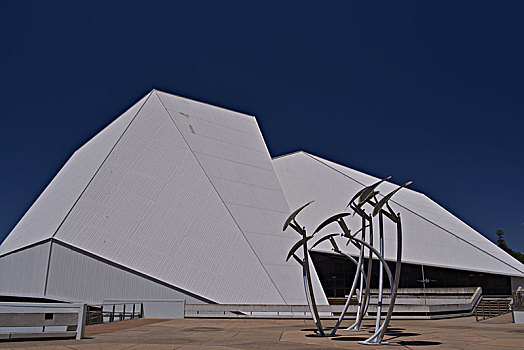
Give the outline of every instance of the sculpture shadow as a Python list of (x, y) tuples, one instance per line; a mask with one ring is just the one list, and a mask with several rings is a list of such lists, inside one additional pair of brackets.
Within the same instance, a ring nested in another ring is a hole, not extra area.
[(386, 332), (385, 335), (392, 337), (389, 339), (394, 339), (404, 337), (410, 337), (422, 335), (419, 333), (401, 332)]
[(404, 346), (431, 346), (439, 345), (443, 344), (440, 342), (430, 341), (426, 341), (417, 340), (413, 341), (401, 341), (397, 343)]
[(352, 341), (356, 342), (360, 341), (364, 341), (368, 339), (368, 337), (355, 337), (339, 336), (341, 337), (333, 338), (333, 340), (338, 341)]
[(319, 333), (316, 333), (312, 334), (308, 334), (304, 336), (307, 337), (314, 337), (319, 338), (317, 337), (326, 338), (332, 338), (339, 337), (339, 335), (330, 335), (329, 333), (325, 333), (324, 337), (323, 335), (322, 337)]
[[(302, 329), (299, 331), (306, 332), (317, 332), (319, 331), (315, 328), (304, 328), (306, 329)], [(324, 327), (323, 330), (325, 331), (329, 331), (333, 329), (333, 327)]]

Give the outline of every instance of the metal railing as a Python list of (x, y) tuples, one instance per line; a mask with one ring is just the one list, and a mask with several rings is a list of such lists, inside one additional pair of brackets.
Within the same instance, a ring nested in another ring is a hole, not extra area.
[(139, 318), (143, 318), (143, 303), (116, 303), (114, 304), (107, 304), (89, 305), (86, 318), (86, 325), (121, 321)]
[(480, 320), (484, 320), (503, 315), (511, 311), (511, 298), (482, 298), (481, 302), (477, 305), (474, 311), (474, 314), (477, 322)]

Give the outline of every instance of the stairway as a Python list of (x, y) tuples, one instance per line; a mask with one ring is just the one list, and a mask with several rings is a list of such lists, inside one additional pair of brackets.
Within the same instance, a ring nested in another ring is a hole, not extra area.
[(483, 320), (509, 313), (511, 309), (510, 305), (512, 301), (511, 297), (482, 297), (481, 301), (478, 303), (473, 312), (476, 318), (476, 321)]
[[(343, 298), (335, 298), (333, 297), (327, 298), (330, 305), (345, 305), (348, 295), (347, 295)], [(354, 294), (350, 302), (350, 305), (357, 305), (358, 303), (358, 297), (355, 295)]]

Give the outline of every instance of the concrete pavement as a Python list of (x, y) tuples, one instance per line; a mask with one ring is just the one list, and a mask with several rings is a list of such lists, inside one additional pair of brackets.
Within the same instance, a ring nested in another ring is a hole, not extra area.
[[(358, 344), (358, 340), (363, 340), (371, 334), (373, 327), (371, 321), (364, 322), (365, 331), (359, 332), (339, 331), (339, 336), (332, 338), (312, 337), (313, 323), (307, 320), (233, 319), (190, 319), (168, 320), (138, 319), (108, 324), (88, 326), (86, 332), (87, 339), (79, 340), (53, 340), (10, 342), (0, 342), (0, 349), (22, 349), (27, 348), (43, 350), (92, 350), (96, 349), (135, 350), (192, 350), (196, 349), (213, 350), (256, 349), (365, 349), (368, 347)], [(509, 323), (508, 316), (477, 323), (473, 317), (439, 320), (392, 320), (386, 339), (390, 344), (379, 349), (471, 349), (479, 350), (488, 349), (524, 349), (524, 325)], [(326, 327), (333, 326), (334, 321), (324, 321)]]

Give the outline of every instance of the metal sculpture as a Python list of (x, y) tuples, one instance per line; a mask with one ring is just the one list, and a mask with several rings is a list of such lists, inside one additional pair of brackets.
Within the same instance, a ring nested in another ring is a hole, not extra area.
[[(307, 206), (311, 204), (314, 201), (311, 201), (296, 210), (289, 216), (284, 224), (283, 228), (284, 232), (288, 226), (292, 228), (302, 236), (302, 239), (297, 242), (290, 250), (286, 259), (286, 263), (292, 255), (298, 263), (302, 265), (303, 275), (303, 280), (306, 297), (310, 311), (317, 329), (320, 336), (325, 336), (325, 335), (318, 312), (311, 280), (311, 276), (309, 266), (309, 258), (307, 244), (314, 234), (308, 237), (307, 235), (305, 227), (301, 227), (296, 220), (296, 216)], [(295, 254), (301, 245), (303, 248), (303, 258), (301, 259)]]
[[(317, 327), (319, 335), (325, 335), (318, 316), (312, 288), (308, 262), (308, 251), (324, 241), (330, 241), (334, 253), (346, 258), (356, 265), (356, 271), (348, 298), (340, 315), (330, 335), (334, 337), (349, 307), (350, 302), (359, 284), (359, 290), (357, 312), (355, 322), (345, 330), (354, 331), (361, 331), (360, 327), (370, 303), (371, 274), (374, 254), (379, 261), (379, 286), (376, 321), (374, 334), (364, 341), (358, 342), (367, 345), (376, 345), (387, 344), (383, 339), (392, 314), (397, 294), (400, 276), (402, 249), (402, 231), (400, 214), (396, 214), (390, 206), (389, 201), (396, 192), (412, 182), (408, 182), (387, 194), (381, 200), (377, 199), (379, 185), (390, 178), (390, 176), (360, 190), (350, 201), (348, 207), (353, 210), (353, 215), (361, 216), (361, 228), (353, 234), (343, 219), (352, 213), (340, 213), (332, 216), (319, 225), (311, 236), (307, 236), (305, 227), (300, 227), (295, 219), (296, 215), (312, 202), (307, 203), (291, 214), (284, 225), (284, 230), (289, 226), (302, 235), (302, 240), (296, 243), (289, 253), (286, 261), (292, 256), (303, 266), (304, 284), (306, 295), (313, 319)], [(384, 216), (396, 224), (396, 267), (393, 275), (384, 258)], [(332, 233), (320, 238), (309, 250), (306, 243), (328, 225), (336, 222), (343, 233)], [(381, 323), (382, 313), (383, 287), (384, 270), (388, 278), (391, 289), (391, 296), (389, 305), (383, 322)], [(357, 260), (340, 249), (334, 239), (338, 236), (348, 238), (347, 246), (351, 242), (359, 251), (359, 256)], [(373, 244), (373, 217), (378, 216), (378, 251)], [(302, 244), (304, 255), (304, 259), (299, 258), (294, 254)], [(368, 259), (367, 272), (364, 266), (364, 258), (366, 250), (368, 250)], [(368, 214), (364, 208), (366, 204), (372, 207), (372, 212)], [(369, 240), (366, 237), (369, 230)], [(361, 238), (356, 237), (361, 232)]]
[[(385, 216), (391, 220), (396, 226), (396, 241), (397, 245), (395, 273), (393, 283), (391, 283), (391, 277), (390, 279), (391, 293), (389, 306), (384, 321), (380, 325), (380, 316), (377, 311), (376, 328), (374, 334), (369, 338), (358, 343), (369, 345), (375, 345), (388, 344), (383, 339), (392, 315), (396, 299), (400, 279), (400, 275), (402, 255), (402, 230), (400, 214), (399, 213), (395, 213), (388, 203), (394, 194), (404, 187), (409, 185), (413, 182), (409, 181), (391, 192), (385, 196), (379, 201), (377, 201), (375, 196), (375, 202), (371, 201), (370, 202), (373, 206), (372, 217), (379, 215), (379, 227), (381, 231), (379, 234), (383, 242), (383, 217)], [(389, 271), (387, 264), (383, 258), (383, 253), (377, 255), (381, 261), (381, 265)], [(382, 295), (381, 288), (379, 288), (380, 302), (380, 307), (382, 302), (381, 297)], [(385, 206), (387, 210), (384, 209)]]
[[(357, 283), (360, 282), (356, 320), (351, 326), (346, 329), (352, 331), (361, 331), (360, 326), (369, 305), (370, 295), (370, 281), (372, 264), (368, 263), (368, 272), (367, 276), (359, 270), (363, 263), (366, 245), (358, 242), (355, 237), (358, 232), (362, 232), (361, 240), (366, 242), (366, 228), (369, 227), (370, 235), (370, 244), (373, 245), (373, 224), (371, 216), (367, 215), (362, 207), (367, 203), (378, 193), (375, 189), (384, 181), (390, 178), (389, 177), (370, 186), (368, 186), (359, 191), (350, 201), (348, 205), (354, 213), (359, 215), (362, 219), (361, 229), (352, 236), (343, 219), (337, 220), (332, 220), (336, 215), (328, 219), (318, 227), (317, 232), (330, 223), (336, 221), (344, 232), (344, 236), (348, 238), (348, 245), (351, 241), (359, 250), (359, 264), (356, 271), (351, 290), (342, 312), (330, 335), (335, 335), (349, 307), (350, 302), (355, 292)], [(369, 249), (368, 261), (372, 261), (372, 250)], [(365, 295), (363, 288), (365, 282), (366, 290)]]

